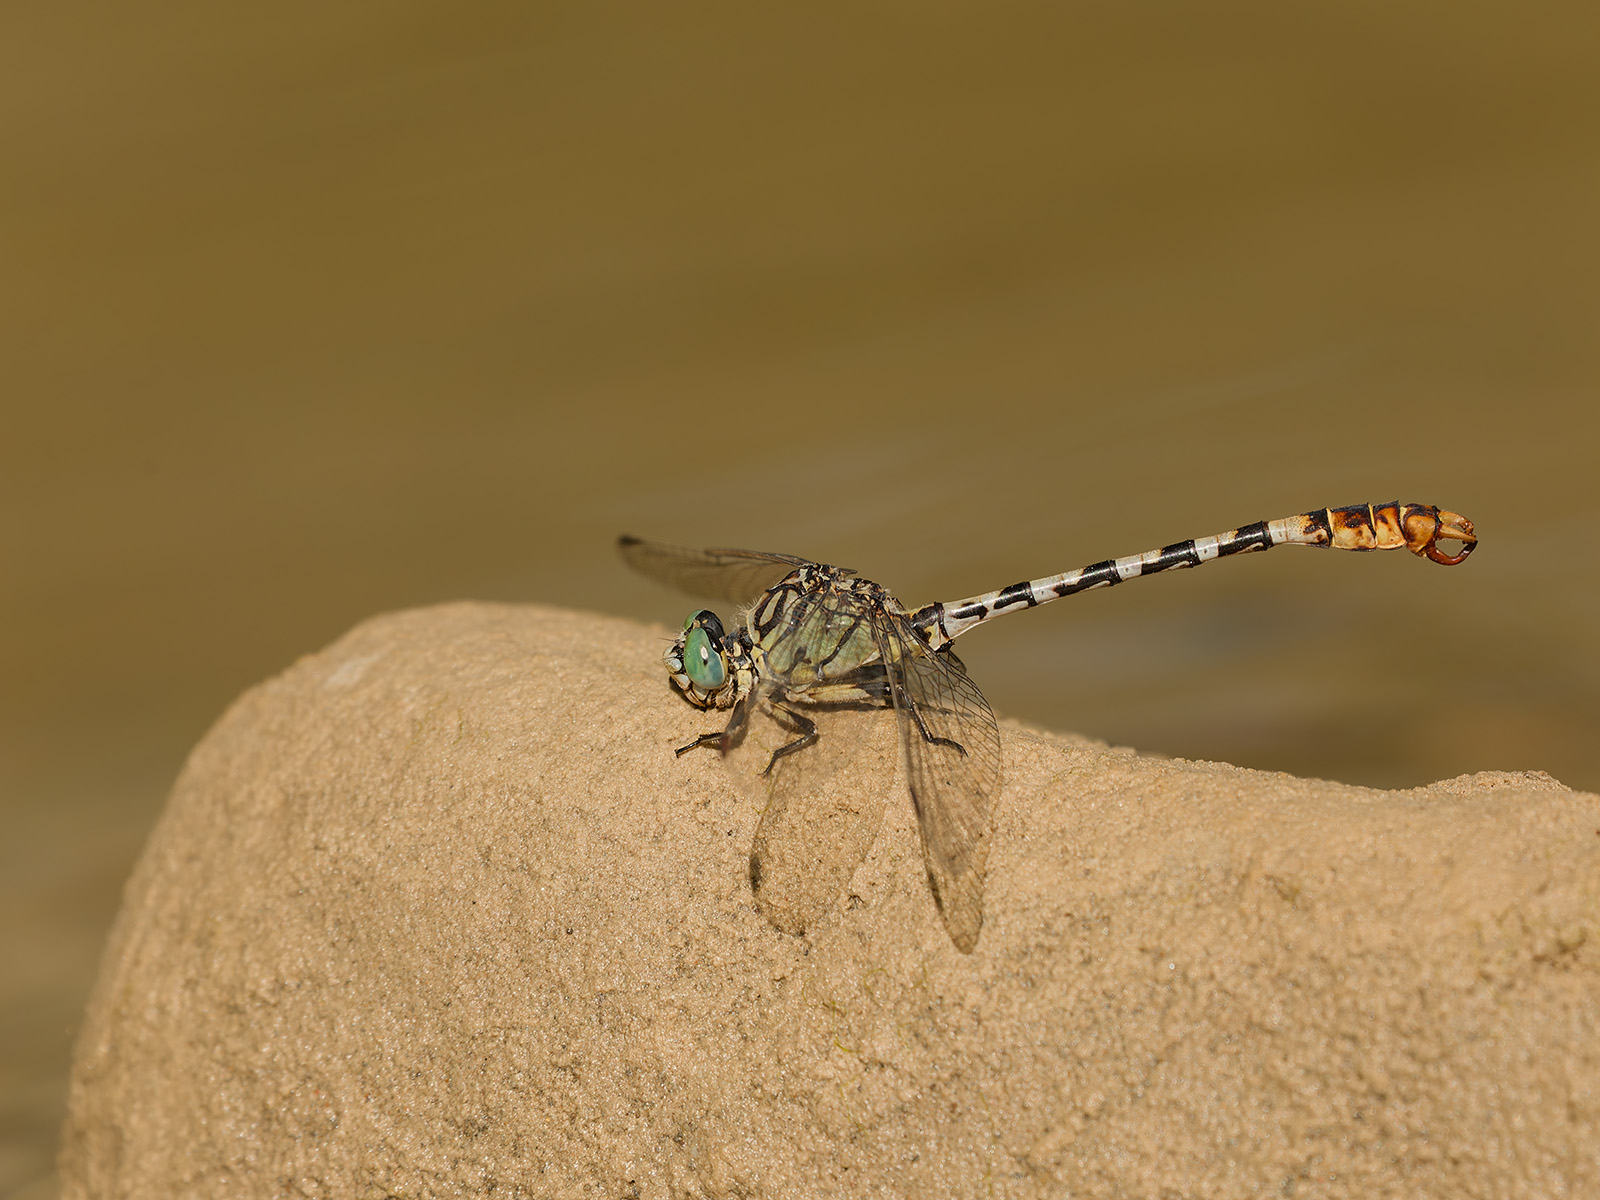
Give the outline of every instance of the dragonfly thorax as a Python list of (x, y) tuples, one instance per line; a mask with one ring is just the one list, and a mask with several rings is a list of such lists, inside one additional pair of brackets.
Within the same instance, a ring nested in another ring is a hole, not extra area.
[(718, 616), (709, 610), (698, 610), (689, 616), (682, 632), (664, 654), (663, 660), (674, 683), (689, 702), (702, 709), (729, 709), (750, 690), (753, 679), (749, 647), (739, 635), (728, 636)]

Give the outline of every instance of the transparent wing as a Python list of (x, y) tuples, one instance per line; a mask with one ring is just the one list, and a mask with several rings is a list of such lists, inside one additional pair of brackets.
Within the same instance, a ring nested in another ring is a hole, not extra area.
[(742, 605), (751, 602), (797, 567), (809, 564), (809, 560), (791, 556), (734, 549), (702, 550), (646, 540), (624, 535), (618, 539), (618, 549), (629, 566), (645, 576), (694, 596), (726, 600)]
[(906, 753), (910, 790), (918, 819), (927, 873), (944, 924), (957, 950), (970, 954), (976, 946), (983, 919), (983, 888), (992, 814), (1002, 774), (1000, 737), (992, 710), (958, 658), (948, 650), (933, 652), (902, 615), (880, 610), (875, 626)]

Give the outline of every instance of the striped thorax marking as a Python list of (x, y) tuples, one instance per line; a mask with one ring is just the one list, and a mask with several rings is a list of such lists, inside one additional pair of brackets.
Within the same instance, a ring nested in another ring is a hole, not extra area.
[(848, 676), (878, 659), (879, 649), (873, 635), (873, 617), (890, 597), (879, 585), (853, 576), (843, 569), (820, 564), (795, 571), (763, 595), (749, 613), (752, 648), (759, 674), (781, 681), (787, 690), (801, 692)]

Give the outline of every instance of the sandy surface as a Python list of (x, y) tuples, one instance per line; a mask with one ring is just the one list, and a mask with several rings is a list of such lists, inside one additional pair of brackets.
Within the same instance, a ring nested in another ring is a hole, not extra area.
[[(61, 1169), (64, 1196), (1114, 1196), (1541, 1197), (1600, 1194), (1600, 800), (1539, 775), (1479, 774), (1408, 792), (1382, 792), (1202, 763), (1167, 761), (1005, 724), (1006, 783), (992, 843), (983, 936), (970, 957), (951, 947), (927, 893), (909, 801), (871, 764), (854, 808), (764, 826), (774, 861), (794, 862), (795, 899), (756, 906), (747, 877), (759, 798), (711, 752), (675, 758), (670, 749), (710, 725), (669, 692), (658, 662), (666, 631), (546, 608), (462, 604), (377, 618), (238, 700), (193, 753), (128, 890), (76, 1053)], [(805, 894), (806, 862), (837, 882)], [(821, 789), (848, 795), (848, 762)]]

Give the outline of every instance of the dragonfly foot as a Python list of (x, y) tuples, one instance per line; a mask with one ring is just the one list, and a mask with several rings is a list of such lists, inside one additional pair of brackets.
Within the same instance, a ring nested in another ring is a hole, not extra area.
[(723, 749), (727, 736), (725, 731), (718, 731), (710, 733), (702, 734), (693, 741), (675, 749), (675, 756), (680, 757), (693, 750), (705, 746), (712, 745), (717, 746), (719, 750)]

